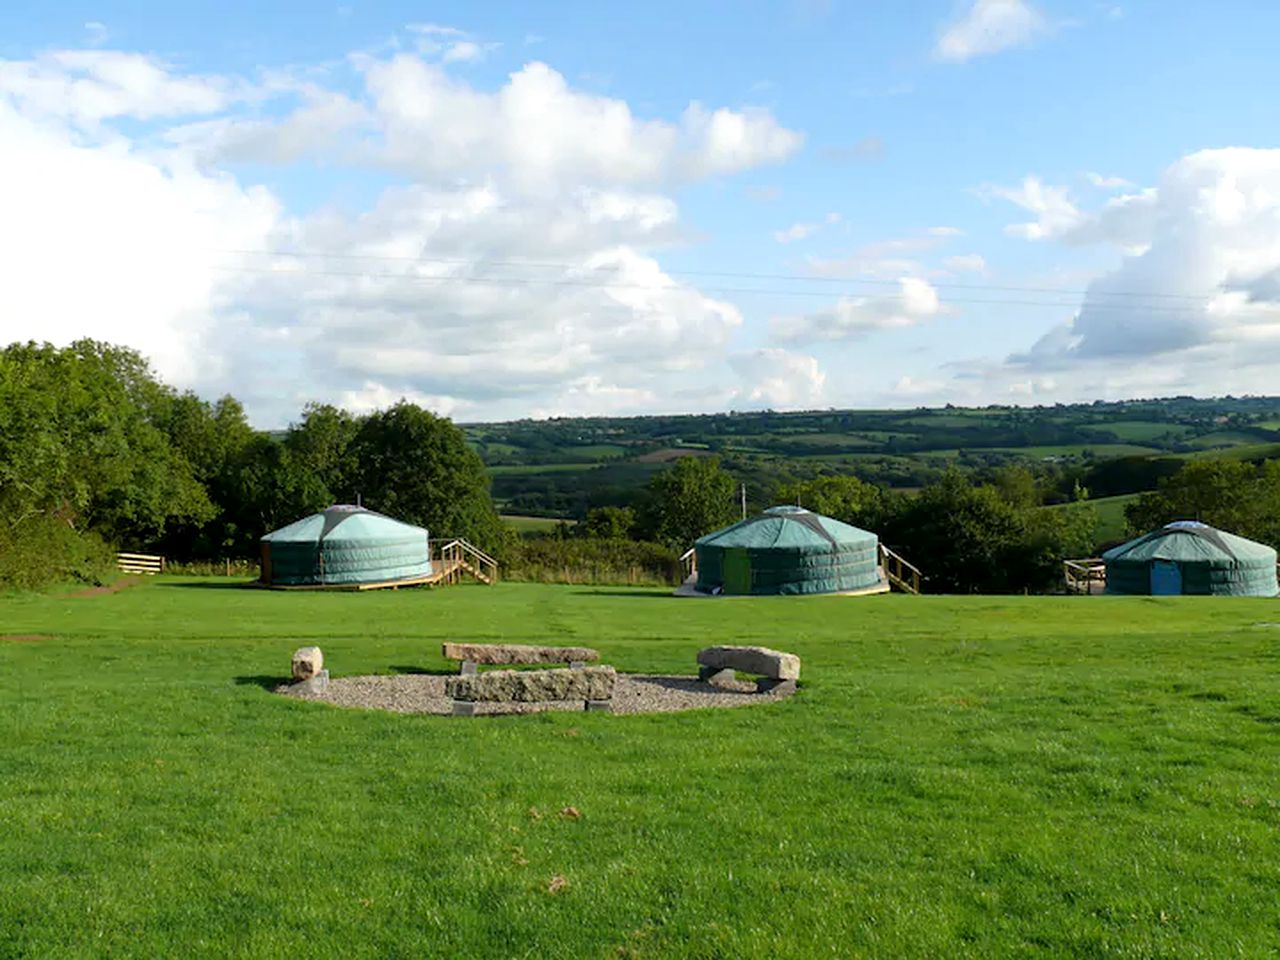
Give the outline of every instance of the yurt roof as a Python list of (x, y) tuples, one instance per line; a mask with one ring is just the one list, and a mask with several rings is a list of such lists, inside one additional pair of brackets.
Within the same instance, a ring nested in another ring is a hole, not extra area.
[(863, 542), (876, 539), (875, 534), (796, 506), (775, 506), (762, 513), (700, 538), (696, 541), (697, 545), (727, 548), (779, 549), (829, 548), (833, 546)]
[(420, 540), (427, 532), (422, 528), (405, 523), (359, 506), (341, 504), (332, 506), (321, 512), (299, 520), (262, 537), (264, 542), (320, 542), (333, 538), (348, 542), (355, 541), (383, 542), (404, 539)]
[(1159, 529), (1114, 548), (1103, 554), (1104, 561), (1142, 562), (1156, 560), (1195, 562), (1239, 560), (1262, 562), (1275, 562), (1276, 552), (1271, 547), (1222, 531), (1197, 521), (1176, 521)]

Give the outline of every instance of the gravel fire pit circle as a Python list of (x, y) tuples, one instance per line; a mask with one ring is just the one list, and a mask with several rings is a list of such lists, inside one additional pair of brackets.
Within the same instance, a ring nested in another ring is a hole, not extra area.
[[(618, 674), (611, 703), (613, 714), (659, 713), (712, 708), (742, 707), (775, 703), (791, 695), (783, 690), (757, 694), (754, 683), (744, 682), (713, 686), (690, 676)], [(445, 693), (445, 676), (433, 674), (402, 674), (333, 678), (323, 692), (297, 692), (282, 684), (274, 692), (298, 699), (330, 703), (336, 706), (382, 710), (400, 713), (451, 715), (453, 702)], [(520, 714), (547, 711), (584, 711), (582, 700), (528, 703), (524, 702), (476, 703), (476, 715)]]

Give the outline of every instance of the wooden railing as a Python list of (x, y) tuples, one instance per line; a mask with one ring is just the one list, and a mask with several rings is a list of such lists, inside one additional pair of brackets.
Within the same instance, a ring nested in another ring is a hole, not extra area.
[(697, 575), (697, 560), (695, 548), (691, 548), (680, 556), (679, 560), (681, 564), (682, 582)]
[(1097, 592), (1106, 587), (1106, 566), (1101, 558), (1063, 560), (1064, 581), (1067, 592), (1077, 594), (1091, 594)]
[(904, 592), (915, 594), (920, 594), (923, 577), (920, 570), (883, 544), (879, 544), (881, 566), (890, 585)]
[(492, 584), (498, 580), (498, 561), (463, 538), (454, 538), (446, 542), (438, 548), (438, 557), (443, 568), (444, 582), (453, 583), (458, 581), (464, 573), (469, 574), (482, 583)]
[(117, 566), (120, 572), (151, 575), (163, 573), (165, 565), (165, 561), (163, 556), (128, 553), (117, 553)]

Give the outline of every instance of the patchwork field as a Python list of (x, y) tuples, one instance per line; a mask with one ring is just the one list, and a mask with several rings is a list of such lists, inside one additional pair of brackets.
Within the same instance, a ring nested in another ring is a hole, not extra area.
[[(1280, 952), (1280, 790), (1280, 609), (1273, 600), (930, 597), (678, 601), (659, 591), (520, 585), (367, 594), (279, 594), (237, 589), (224, 581), (165, 578), (109, 595), (0, 598), (0, 951), (2, 957), (194, 956), (443, 957), (1022, 957), (1029, 956), (1256, 957)], [(766, 642), (803, 656), (802, 690), (787, 702), (753, 709), (630, 717), (570, 713), (482, 720), (385, 715), (297, 702), (270, 694), (296, 645), (319, 643), (335, 675), (444, 669), (442, 638), (586, 642), (622, 671), (691, 672), (698, 647), (715, 642)]]

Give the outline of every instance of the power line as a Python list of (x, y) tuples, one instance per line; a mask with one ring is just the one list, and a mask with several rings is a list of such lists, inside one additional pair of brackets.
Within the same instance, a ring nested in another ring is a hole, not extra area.
[[(687, 288), (673, 284), (659, 285), (559, 278), (480, 277), (453, 275), (436, 277), (362, 271), (342, 271), (302, 269), (278, 269), (225, 265), (215, 265), (213, 269), (226, 272), (283, 277), (326, 277), (424, 284), (475, 286), (531, 286), (568, 287), (606, 290), (610, 289), (654, 292), (681, 291), (698, 294), (738, 295), (749, 294), (830, 299), (834, 296), (865, 296), (865, 292), (847, 292), (748, 287), (709, 287)], [(945, 304), (963, 304), (1078, 309), (1080, 305), (1077, 300), (1030, 300), (1002, 298), (947, 297)], [(1131, 303), (1091, 303), (1091, 309), (1134, 311), (1172, 315), (1201, 316), (1201, 311), (1188, 307)], [(905, 303), (907, 298), (900, 294), (889, 294), (878, 299)]]
[[(541, 269), (563, 271), (606, 271), (610, 266), (587, 267), (579, 264), (534, 261), (418, 256), (396, 256), (313, 251), (280, 251), (234, 249), (215, 252), (246, 256), (304, 259), (326, 259), (468, 266), (479, 268), (493, 267)], [(1050, 287), (983, 284), (938, 280), (929, 282), (934, 288), (1020, 293), (1038, 293), (1065, 296), (1097, 296), (1143, 298), (1177, 301), (1207, 302), (1217, 295), (1217, 291), (1200, 294), (1182, 294), (1153, 291), (1105, 290), (1086, 290)], [(827, 284), (884, 286), (898, 287), (900, 279), (847, 278), (798, 274), (670, 269), (664, 267), (663, 272), (669, 275)]]

